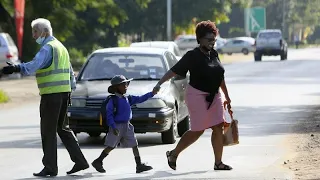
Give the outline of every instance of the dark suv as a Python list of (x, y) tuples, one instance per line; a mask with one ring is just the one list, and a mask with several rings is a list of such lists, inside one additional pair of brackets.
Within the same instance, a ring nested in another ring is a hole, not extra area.
[(264, 56), (275, 56), (280, 55), (282, 61), (287, 59), (287, 43), (283, 37), (282, 34), (281, 30), (277, 29), (269, 29), (267, 30), (263, 30), (259, 31), (258, 36), (257, 34), (255, 45), (256, 43), (256, 50), (254, 54), (255, 61), (261, 61), (261, 57)]

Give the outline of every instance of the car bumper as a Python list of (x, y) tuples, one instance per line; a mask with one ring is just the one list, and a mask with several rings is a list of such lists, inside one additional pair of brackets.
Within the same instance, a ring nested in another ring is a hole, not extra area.
[(266, 48), (264, 49), (257, 49), (255, 52), (255, 53), (263, 55), (280, 55), (283, 51), (283, 49), (278, 49)]
[[(166, 131), (170, 128), (172, 120), (173, 109), (169, 108), (163, 108), (159, 109), (132, 109), (132, 120), (130, 121), (134, 126), (136, 133), (157, 132), (161, 132)], [(73, 131), (77, 133), (82, 132), (105, 132), (105, 130), (100, 124), (100, 108), (84, 108), (86, 107), (80, 108), (70, 107), (68, 110), (69, 123), (70, 127)]]

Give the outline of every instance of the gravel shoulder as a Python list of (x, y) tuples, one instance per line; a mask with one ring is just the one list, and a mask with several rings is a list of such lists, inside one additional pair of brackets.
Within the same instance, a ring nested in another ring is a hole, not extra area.
[(283, 166), (294, 172), (295, 176), (294, 180), (320, 180), (320, 145), (320, 114), (319, 107), (313, 109), (311, 114), (303, 121), (301, 121), (294, 126), (292, 130), (293, 133), (288, 136), (286, 144), (288, 148), (288, 155), (285, 162), (283, 162)]

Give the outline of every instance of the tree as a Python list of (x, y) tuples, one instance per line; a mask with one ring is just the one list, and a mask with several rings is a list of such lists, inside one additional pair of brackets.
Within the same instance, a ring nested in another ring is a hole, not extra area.
[[(39, 47), (36, 44), (32, 38), (31, 33), (31, 21), (37, 18), (41, 17), (49, 19), (52, 24), (54, 36), (67, 45), (67, 48), (76, 47), (74, 48), (79, 48), (86, 53), (91, 52), (95, 46), (102, 46), (115, 45), (117, 41), (114, 35), (114, 28), (128, 19), (127, 14), (123, 9), (119, 7), (115, 0), (102, 0), (94, 2), (90, 0), (53, 0), (49, 1), (35, 0), (26, 0), (25, 8), (24, 39), (24, 44), (23, 53), (23, 60), (28, 61), (34, 56)], [(2, 4), (13, 18), (13, 5), (11, 0), (3, 0)], [(138, 4), (142, 7), (146, 6), (149, 0), (135, 0), (134, 3)], [(9, 22), (4, 23), (8, 26)], [(9, 34), (15, 34), (13, 31)]]
[[(210, 20), (214, 21), (218, 24), (228, 21), (228, 15), (231, 11), (231, 7), (232, 3), (239, 5), (245, 5), (247, 1), (245, 0), (203, 0), (199, 1), (189, 0), (173, 0), (172, 3), (172, 17), (174, 33), (181, 33), (182, 31), (186, 31), (194, 33), (194, 29), (195, 25), (198, 21), (206, 20)], [(136, 8), (130, 8), (125, 10), (128, 12), (128, 20), (124, 24), (119, 26), (119, 31), (123, 32), (132, 33), (139, 33), (143, 32), (146, 39), (153, 40), (166, 40), (166, 21), (167, 8), (166, 1), (162, 0), (151, 0), (147, 8), (137, 11)]]

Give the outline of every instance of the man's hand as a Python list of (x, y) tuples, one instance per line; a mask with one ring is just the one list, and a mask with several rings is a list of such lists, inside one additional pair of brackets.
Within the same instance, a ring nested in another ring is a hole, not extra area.
[(7, 61), (8, 66), (3, 67), (2, 72), (2, 74), (11, 74), (15, 72), (20, 72), (20, 66), (18, 65), (13, 65), (12, 63), (8, 62)]
[(113, 128), (113, 134), (117, 136), (119, 136), (119, 130), (115, 128), (114, 130)]

